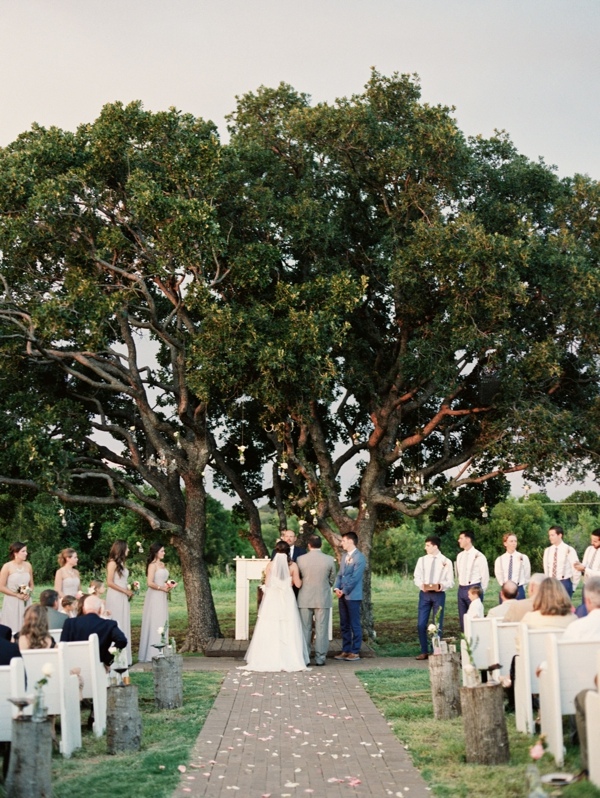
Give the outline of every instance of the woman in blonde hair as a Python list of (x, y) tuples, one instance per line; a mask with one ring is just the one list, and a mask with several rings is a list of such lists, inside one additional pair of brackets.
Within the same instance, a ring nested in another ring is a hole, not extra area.
[(56, 644), (49, 632), (48, 625), (47, 608), (38, 604), (33, 604), (26, 610), (22, 629), (18, 637), (19, 650), (54, 648)]
[(72, 595), (78, 598), (81, 594), (80, 585), (80, 577), (79, 572), (76, 567), (78, 562), (78, 554), (73, 548), (65, 548), (59, 554), (57, 558), (60, 568), (56, 571), (55, 578), (54, 588), (59, 595), (60, 600), (66, 595)]
[(560, 581), (552, 577), (548, 577), (541, 582), (534, 597), (533, 611), (526, 613), (521, 622), (532, 628), (552, 628), (563, 629), (575, 620), (574, 609), (567, 593)]

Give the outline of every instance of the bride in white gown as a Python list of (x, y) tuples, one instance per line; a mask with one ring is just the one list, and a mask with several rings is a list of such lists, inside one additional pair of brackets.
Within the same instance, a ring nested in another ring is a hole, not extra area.
[(292, 586), (300, 587), (302, 583), (297, 564), (289, 561), (289, 545), (284, 541), (278, 541), (275, 547), (276, 554), (267, 567), (264, 593), (260, 606), (256, 626), (245, 658), (247, 662), (246, 670), (265, 672), (282, 671), (286, 672), (307, 670), (309, 658), (303, 633), (300, 616)]

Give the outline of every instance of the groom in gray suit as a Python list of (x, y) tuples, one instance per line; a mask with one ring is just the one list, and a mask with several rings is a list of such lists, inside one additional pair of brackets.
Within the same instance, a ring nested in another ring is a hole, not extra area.
[(313, 614), (315, 619), (315, 662), (317, 666), (324, 666), (329, 645), (328, 633), (329, 629), (329, 619), (332, 606), (332, 594), (331, 589), (335, 580), (336, 571), (334, 558), (321, 552), (321, 539), (318, 535), (314, 534), (308, 538), (308, 552), (298, 558), (297, 563), (302, 580), (302, 584), (297, 597), (298, 605), (308, 650), (310, 650)]

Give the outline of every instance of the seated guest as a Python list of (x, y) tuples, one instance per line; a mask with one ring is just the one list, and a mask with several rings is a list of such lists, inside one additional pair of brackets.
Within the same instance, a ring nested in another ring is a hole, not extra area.
[(549, 628), (564, 629), (576, 620), (568, 593), (560, 581), (553, 577), (548, 577), (543, 580), (536, 593), (533, 604), (533, 611), (525, 613), (521, 622), (532, 628)]
[(11, 642), (12, 638), (12, 633), (11, 628), (0, 623), (0, 665), (9, 665), (12, 658), (21, 656), (20, 650), (17, 644)]
[(504, 617), (513, 603), (517, 603), (518, 586), (514, 581), (509, 580), (502, 585), (500, 593), (501, 603), (488, 611), (487, 617), (494, 617), (500, 620), (504, 620)]
[(68, 595), (63, 597), (61, 601), (60, 612), (67, 617), (76, 617), (78, 613), (77, 614), (78, 604), (78, 599), (74, 596)]
[(581, 618), (577, 618), (565, 631), (561, 639), (567, 641), (583, 641), (587, 640), (596, 641), (600, 641), (600, 577), (590, 577), (585, 584), (585, 591), (584, 600), (587, 611), (587, 615)]
[[(564, 633), (561, 639), (574, 642), (583, 641), (600, 641), (600, 577), (591, 577), (586, 581), (585, 586), (584, 600), (587, 611), (587, 615), (576, 620)], [(579, 692), (575, 698), (575, 714), (577, 731), (580, 747), (581, 766), (584, 771), (588, 771), (588, 747), (586, 721), (585, 696), (590, 691), (586, 689)], [(595, 679), (597, 688), (597, 675)]]
[(539, 587), (546, 577), (543, 573), (536, 573), (532, 575), (527, 587), (528, 597), (513, 604), (509, 607), (503, 619), (504, 622), (520, 622), (526, 613), (533, 611), (534, 598)]
[(112, 664), (113, 656), (108, 652), (112, 644), (119, 649), (125, 648), (127, 644), (127, 639), (114, 620), (100, 618), (103, 603), (97, 595), (87, 595), (84, 599), (81, 616), (66, 619), (61, 636), (61, 642), (85, 641), (94, 633), (98, 635), (99, 643), (100, 659), (107, 668)]
[(18, 646), (21, 651), (32, 649), (42, 649), (53, 648), (57, 645), (49, 633), (47, 613), (46, 608), (38, 604), (32, 604), (25, 612), (22, 628), (18, 637)]
[(40, 604), (46, 607), (48, 619), (48, 629), (62, 629), (62, 628), (68, 616), (63, 613), (59, 612), (59, 596), (58, 592), (52, 589), (46, 589), (40, 595)]

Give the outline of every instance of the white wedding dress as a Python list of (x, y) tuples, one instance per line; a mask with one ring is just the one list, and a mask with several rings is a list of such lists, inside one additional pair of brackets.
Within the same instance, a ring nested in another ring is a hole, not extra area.
[(300, 616), (290, 576), (287, 555), (279, 552), (273, 560), (260, 606), (256, 626), (245, 658), (247, 662), (246, 670), (262, 672), (271, 672), (282, 671), (287, 672), (307, 670), (309, 658), (302, 629)]

